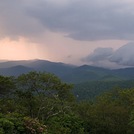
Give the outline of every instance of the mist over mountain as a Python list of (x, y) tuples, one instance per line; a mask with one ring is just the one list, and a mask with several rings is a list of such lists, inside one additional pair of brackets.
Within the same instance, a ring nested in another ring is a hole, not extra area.
[(116, 68), (122, 68), (133, 67), (134, 65), (134, 42), (129, 42), (131, 43), (128, 43), (121, 47), (116, 50), (112, 50), (114, 49), (109, 47), (105, 48), (100, 48), (102, 47), (97, 48), (90, 54), (88, 56), (83, 58), (82, 61), (88, 62), (86, 63), (88, 64), (92, 64), (90, 65), (97, 66), (107, 68), (115, 69)]
[(56, 75), (62, 79), (63, 81), (68, 82), (75, 83), (79, 83), (89, 81), (102, 81), (107, 80), (111, 81), (120, 80), (127, 80), (134, 79), (134, 68), (115, 69), (113, 69), (113, 70), (100, 67), (97, 67), (88, 65), (76, 66), (59, 62), (52, 62), (44, 60), (29, 60), (25, 61), (9, 61), (0, 63), (0, 73), (1, 75), (10, 76), (17, 76), (21, 74), (30, 72), (31, 71), (39, 71), (43, 72), (44, 71), (55, 74)]
[(73, 68), (75, 67), (74, 65), (66, 64), (58, 62), (52, 62), (44, 60), (22, 60), (18, 61), (11, 61), (1, 62), (0, 65), (0, 74), (4, 75), (8, 75), (8, 76), (10, 75), (17, 76), (23, 73), (26, 73), (30, 71), (43, 71), (41, 72), (45, 71), (47, 72), (54, 73), (56, 75), (61, 76), (67, 73)]
[(134, 66), (134, 42), (130, 42), (132, 43), (129, 43), (121, 47), (115, 51), (112, 55), (109, 60), (112, 62), (114, 62), (120, 65), (129, 66)]

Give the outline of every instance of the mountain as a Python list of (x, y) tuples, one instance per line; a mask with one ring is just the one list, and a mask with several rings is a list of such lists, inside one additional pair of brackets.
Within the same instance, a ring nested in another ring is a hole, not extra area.
[(76, 96), (78, 100), (89, 100), (93, 99), (99, 95), (104, 94), (102, 93), (116, 90), (121, 89), (127, 90), (125, 89), (130, 89), (134, 87), (134, 81), (132, 80), (122, 80), (120, 81), (92, 81), (80, 83), (74, 85), (74, 87), (73, 92), (75, 96)]
[(95, 67), (87, 65), (83, 65), (72, 69), (70, 72), (70, 73), (67, 74), (62, 77), (62, 79), (68, 82), (78, 83), (88, 81), (94, 80), (98, 80), (100, 79), (106, 75), (110, 72), (110, 70), (98, 67)]
[(27, 72), (35, 70), (36, 71), (44, 71), (48, 72), (53, 73), (58, 76), (61, 77), (66, 74), (70, 72), (70, 70), (76, 66), (71, 65), (58, 62), (52, 62), (44, 60), (23, 60), (21, 61), (11, 61), (1, 62), (0, 65), (0, 74), (3, 75), (9, 75), (7, 76), (12, 75), (17, 76), (23, 73), (27, 73)]
[(0, 62), (0, 75), (11, 76), (17, 76), (21, 74), (27, 73), (31, 71), (44, 71), (48, 72), (53, 73), (59, 77), (63, 81), (74, 84), (74, 88), (72, 91), (77, 98), (78, 100), (91, 99), (104, 92), (111, 90), (116, 87), (126, 88), (130, 88), (134, 87), (134, 80), (133, 82), (134, 76), (134, 68), (130, 68), (118, 69), (112, 70), (99, 67), (96, 67), (88, 65), (76, 66), (59, 62), (52, 62), (44, 60), (26, 60), (28, 61), (22, 60), (24, 61), (6, 61)]
[(21, 74), (31, 72), (29, 71), (34, 71), (34, 69), (32, 68), (27, 67), (20, 65), (16, 65), (18, 66), (14, 66), (9, 68), (0, 68), (0, 73), (1, 75), (10, 76), (17, 76)]
[(112, 70), (111, 72), (115, 75), (120, 77), (124, 79), (134, 79), (134, 68), (123, 68), (125, 69), (120, 69)]
[(66, 64), (59, 62), (52, 62), (44, 60), (36, 60), (34, 61), (25, 65), (28, 67), (31, 67), (38, 71), (44, 71), (56, 74), (57, 75), (60, 77), (70, 72), (75, 66), (67, 64)]
[(0, 74), (3, 75), (9, 76), (12, 75), (17, 76), (23, 73), (26, 73), (30, 71), (44, 71), (48, 72), (53, 73), (62, 79), (63, 81), (68, 82), (75, 83), (79, 83), (91, 81), (117, 81), (134, 79), (134, 68), (130, 68), (118, 69), (112, 70), (99, 67), (96, 67), (88, 65), (76, 66), (59, 62), (52, 62), (44, 60), (24, 60), (22, 61), (10, 61), (0, 62)]

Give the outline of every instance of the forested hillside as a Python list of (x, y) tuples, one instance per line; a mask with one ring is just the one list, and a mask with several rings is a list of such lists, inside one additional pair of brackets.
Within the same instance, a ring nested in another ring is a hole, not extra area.
[[(120, 82), (122, 86), (124, 84), (123, 88), (114, 87), (114, 82), (110, 83), (106, 82), (106, 84), (98, 82), (96, 85), (104, 90), (101, 91), (106, 91), (106, 86), (107, 84), (114, 89), (104, 93), (91, 100), (77, 101), (77, 99), (72, 93), (73, 89), (73, 85), (62, 82), (59, 78), (52, 74), (48, 73), (34, 72), (25, 73), (17, 77), (10, 77), (0, 76), (0, 134), (133, 134), (134, 130), (134, 106), (133, 108), (134, 100), (134, 87), (130, 89), (128, 88), (124, 89), (127, 83)], [(94, 81), (90, 86), (92, 90), (95, 89), (95, 93), (97, 90)], [(83, 90), (83, 85), (79, 86), (78, 84), (79, 89)], [(133, 81), (130, 85), (133, 86)], [(84, 85), (86, 86), (86, 82)]]
[(77, 98), (77, 100), (91, 100), (95, 98), (97, 96), (102, 94), (106, 92), (108, 92), (114, 89), (128, 89), (128, 88), (130, 89), (134, 87), (134, 80), (122, 80), (120, 81), (115, 79), (114, 81), (112, 80), (106, 79), (108, 80), (103, 81), (105, 80), (99, 81), (92, 81), (86, 82), (75, 84), (74, 85), (73, 94), (74, 92), (74, 94)]

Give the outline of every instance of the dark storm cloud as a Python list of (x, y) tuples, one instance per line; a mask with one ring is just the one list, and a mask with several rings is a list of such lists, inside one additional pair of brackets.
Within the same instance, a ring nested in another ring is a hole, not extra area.
[(43, 34), (46, 30), (50, 30), (54, 32), (62, 32), (68, 37), (78, 40), (97, 40), (118, 39), (129, 39), (134, 40), (134, 26), (133, 28), (134, 20), (134, 2), (125, 0), (122, 1), (118, 0), (109, 1), (105, 0), (56, 0), (58, 1), (50, 0), (11, 0), (0, 0), (0, 28), (1, 32), (0, 37), (5, 37), (16, 38), (20, 36), (28, 38), (37, 38)]
[[(29, 4), (26, 0), (7, 0), (0, 0), (0, 38), (10, 37), (8, 38), (17, 40), (19, 37), (23, 37), (29, 39), (34, 37), (38, 37), (36, 36), (39, 35), (43, 32), (43, 30), (41, 26), (36, 19), (28, 16), (26, 12), (27, 9)], [(27, 1), (31, 2), (29, 0)]]
[(134, 42), (131, 43), (129, 43), (121, 47), (115, 51), (114, 52), (112, 48), (99, 48), (95, 49), (93, 53), (82, 59), (82, 61), (85, 61), (91, 64), (98, 66), (104, 66), (109, 64), (111, 67), (112, 63), (116, 66), (122, 65), (123, 66), (134, 66)]
[(67, 36), (74, 39), (79, 40), (95, 40), (116, 39), (134, 39), (134, 26), (133, 28), (134, 20), (134, 13), (133, 15), (134, 7), (133, 9), (134, 3), (130, 5), (129, 6), (130, 3), (121, 2), (118, 0), (117, 1), (113, 0), (112, 2), (107, 2), (107, 0), (101, 0), (103, 1), (95, 0), (72, 0), (74, 1), (69, 1), (68, 4), (61, 6), (53, 6), (55, 5), (48, 3), (50, 2), (44, 2), (44, 6), (43, 4), (38, 8), (36, 10), (34, 9), (29, 10), (29, 14), (38, 19), (44, 26), (53, 31), (62, 32), (66, 33)]

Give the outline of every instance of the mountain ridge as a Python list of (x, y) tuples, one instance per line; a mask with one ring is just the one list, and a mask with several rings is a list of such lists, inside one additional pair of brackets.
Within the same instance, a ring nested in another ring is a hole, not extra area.
[(88, 65), (74, 66), (76, 65), (67, 64), (60, 62), (53, 62), (45, 60), (39, 60), (35, 59), (37, 60), (26, 60), (10, 61), (0, 62), (0, 75), (2, 75), (11, 76), (9, 75), (17, 76), (23, 73), (27, 73), (30, 71), (39, 71), (43, 72), (44, 71), (55, 74), (56, 75), (66, 82), (78, 83), (82, 82), (98, 80), (103, 80), (107, 79), (112, 80), (116, 79), (117, 80), (125, 80), (134, 79), (134, 68), (130, 68), (112, 69), (114, 70), (109, 69), (105, 69), (105, 68)]

